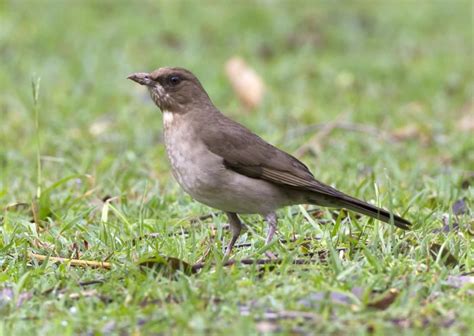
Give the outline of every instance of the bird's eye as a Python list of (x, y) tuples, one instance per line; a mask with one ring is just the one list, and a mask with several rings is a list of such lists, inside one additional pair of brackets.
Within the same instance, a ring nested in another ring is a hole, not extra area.
[(170, 84), (174, 86), (178, 85), (181, 81), (181, 78), (179, 76), (173, 75), (171, 76), (170, 76), (168, 80)]

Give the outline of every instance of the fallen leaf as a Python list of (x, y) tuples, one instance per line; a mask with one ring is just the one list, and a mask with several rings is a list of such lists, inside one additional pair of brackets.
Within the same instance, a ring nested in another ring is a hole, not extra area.
[(253, 109), (259, 106), (262, 101), (265, 89), (263, 81), (259, 75), (241, 58), (237, 57), (234, 57), (226, 62), (225, 68), (227, 76), (238, 98), (245, 107), (249, 109)]
[(15, 202), (7, 205), (4, 209), (6, 211), (29, 211), (31, 206), (31, 203), (19, 202)]
[[(90, 290), (85, 290), (80, 292), (70, 293), (68, 296), (69, 299), (78, 299), (88, 297), (98, 297), (98, 292), (96, 289), (92, 289)], [(61, 295), (60, 297), (62, 297)]]
[(92, 136), (97, 137), (98, 137), (104, 134), (110, 129), (111, 125), (111, 121), (107, 119), (101, 119), (94, 121), (89, 127), (89, 132)]
[(417, 124), (408, 124), (398, 129), (397, 129), (392, 132), (392, 136), (397, 140), (400, 141), (407, 140), (416, 139), (420, 138), (421, 134), (421, 131)]
[(100, 292), (95, 289), (91, 289), (89, 290), (84, 290), (79, 292), (69, 293), (61, 292), (58, 294), (58, 298), (63, 298), (65, 297), (72, 300), (77, 300), (85, 298), (97, 298), (103, 302), (106, 303), (110, 303), (114, 300), (112, 298), (101, 294)]
[(168, 275), (173, 275), (179, 270), (183, 271), (183, 272), (188, 275), (194, 274), (198, 271), (186, 262), (174, 257), (159, 256), (155, 256), (150, 258), (147, 258), (139, 262), (138, 265), (143, 268), (143, 267), (152, 268), (158, 271)]
[(436, 260), (441, 251), (441, 253), (440, 260), (446, 264), (447, 265), (451, 266), (455, 266), (459, 264), (458, 260), (445, 248), (441, 249), (441, 245), (435, 243), (430, 246), (430, 250), (429, 251), (431, 256)]
[(399, 294), (399, 290), (394, 288), (392, 288), (389, 290), (377, 299), (367, 304), (368, 307), (374, 308), (380, 310), (384, 310), (386, 309), (395, 301)]
[(463, 178), (461, 182), (461, 188), (464, 189), (468, 189), (470, 185), (472, 185), (474, 181), (474, 172), (467, 172)]
[(462, 107), (461, 111), (463, 112), (463, 116), (459, 120), (457, 124), (458, 129), (461, 131), (465, 132), (469, 132), (474, 130), (474, 102), (468, 102)]

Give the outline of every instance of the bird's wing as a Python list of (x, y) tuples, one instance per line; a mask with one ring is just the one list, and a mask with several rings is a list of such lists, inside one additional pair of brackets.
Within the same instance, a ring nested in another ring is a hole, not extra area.
[(310, 171), (301, 161), (271, 145), (241, 125), (225, 117), (209, 119), (208, 124), (202, 129), (201, 138), (209, 150), (222, 158), (225, 167), (248, 177), (260, 179), (276, 184), (303, 191), (309, 192), (308, 201), (315, 204), (338, 207), (343, 207), (378, 219), (388, 223), (393, 222), (397, 226), (403, 229), (408, 229), (411, 223), (405, 219), (368, 203), (343, 193), (334, 188), (316, 180)]
[(316, 192), (330, 196), (339, 196), (342, 194), (335, 189), (316, 180), (313, 175), (306, 166), (301, 161), (266, 142), (243, 126), (222, 115), (214, 119), (202, 130), (201, 137), (210, 151), (222, 158), (225, 166), (229, 169), (246, 176), (265, 180), (272, 183), (298, 189)]

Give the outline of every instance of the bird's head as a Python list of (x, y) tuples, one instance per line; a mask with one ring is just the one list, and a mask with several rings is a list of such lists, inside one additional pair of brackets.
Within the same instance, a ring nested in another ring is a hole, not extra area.
[(199, 81), (191, 72), (183, 68), (169, 67), (162, 67), (150, 73), (133, 73), (127, 78), (147, 87), (154, 102), (162, 111), (166, 111), (174, 113), (185, 113), (195, 106), (199, 107), (205, 105), (212, 104), (209, 97)]

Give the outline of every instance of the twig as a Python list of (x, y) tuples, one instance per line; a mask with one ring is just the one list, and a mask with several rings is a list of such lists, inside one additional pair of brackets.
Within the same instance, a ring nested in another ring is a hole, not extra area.
[(97, 284), (104, 284), (105, 282), (105, 280), (103, 279), (96, 279), (98, 280), (93, 280), (81, 282), (78, 282), (78, 285), (82, 287), (84, 287)]
[[(105, 283), (106, 280), (104, 279), (96, 279), (98, 280), (93, 280), (81, 282), (78, 282), (77, 285), (81, 287), (85, 287), (97, 284), (101, 284)], [(58, 284), (45, 290), (40, 294), (45, 295), (47, 295), (53, 292), (54, 291), (61, 290), (59, 287), (60, 282)]]
[(373, 126), (355, 123), (343, 122), (334, 122), (336, 123), (325, 123), (315, 124), (291, 130), (288, 133), (287, 138), (294, 138), (295, 136), (302, 135), (319, 130), (323, 129), (331, 124), (333, 129), (339, 129), (347, 131), (364, 133), (385, 140), (392, 142), (395, 141), (394, 137), (390, 134)]
[(345, 117), (347, 113), (343, 113), (337, 117), (337, 119), (324, 125), (319, 132), (315, 134), (306, 142), (295, 151), (295, 157), (302, 157), (309, 151), (315, 152), (317, 155), (322, 149), (322, 141), (331, 134), (331, 133), (335, 128), (339, 121)]
[(31, 204), (32, 204), (31, 207), (33, 218), (33, 223), (35, 223), (35, 227), (37, 232), (41, 232), (42, 230), (40, 226), (39, 211), (38, 206), (39, 208), (38, 203), (35, 199)]
[(189, 221), (189, 222), (193, 224), (198, 222), (201, 221), (206, 220), (208, 219), (219, 215), (219, 212), (212, 212), (210, 213), (196, 217), (191, 218)]
[(108, 262), (94, 261), (86, 260), (72, 259), (68, 258), (56, 257), (41, 255), (29, 252), (30, 259), (36, 259), (40, 261), (44, 261), (48, 260), (56, 263), (68, 263), (72, 266), (77, 266), (97, 268), (110, 269), (112, 268), (112, 264)]
[(185, 230), (181, 230), (183, 231), (169, 233), (164, 235), (159, 233), (155, 232), (148, 233), (138, 237), (131, 240), (131, 244), (135, 244), (142, 240), (147, 239), (152, 239), (168, 237), (181, 236), (185, 236), (189, 235), (189, 232)]
[[(274, 259), (276, 260), (268, 259), (245, 259), (237, 260), (233, 259), (226, 262), (221, 266), (227, 267), (232, 266), (236, 264), (249, 265), (277, 265), (282, 263), (284, 259)], [(294, 265), (306, 265), (315, 263), (318, 260), (302, 259), (295, 259), (290, 262)], [(207, 266), (206, 263), (199, 262), (192, 266), (192, 270), (195, 272)]]
[[(286, 310), (280, 311), (270, 311), (270, 310), (263, 313), (259, 319), (258, 317), (255, 319), (271, 320), (292, 319), (296, 319), (301, 318), (307, 320), (315, 320), (321, 317), (311, 312), (297, 311)], [(251, 311), (250, 307), (246, 306), (241, 306), (240, 311), (241, 315), (246, 316), (253, 316), (258, 315)]]
[[(301, 243), (308, 243), (311, 241), (320, 241), (321, 239), (322, 238), (310, 237), (296, 237), (296, 236), (293, 238), (288, 240), (286, 239), (279, 239), (279, 243), (283, 244), (294, 243), (298, 241), (299, 240), (301, 240)], [(254, 244), (250, 243), (242, 243), (240, 244), (235, 244), (233, 248), (241, 248), (250, 247)]]

